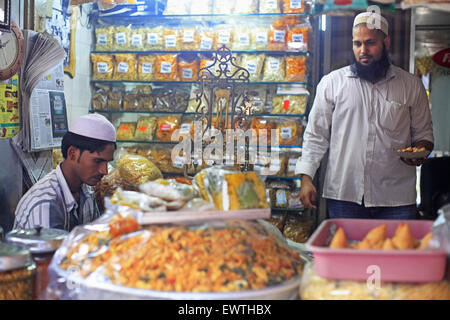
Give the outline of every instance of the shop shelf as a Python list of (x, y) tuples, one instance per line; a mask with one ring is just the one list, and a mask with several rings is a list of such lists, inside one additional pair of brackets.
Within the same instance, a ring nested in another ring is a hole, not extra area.
[[(198, 84), (200, 82), (198, 81), (178, 81), (180, 80), (174, 81), (141, 81), (135, 80), (131, 81), (117, 80), (91, 80), (92, 85), (93, 84), (97, 83), (112, 84), (148, 84), (152, 83), (161, 84), (194, 84), (194, 83)], [(250, 81), (249, 84), (252, 85), (259, 85), (263, 84), (270, 85), (282, 85), (282, 84), (286, 85), (293, 84), (306, 85), (309, 83), (307, 82), (285, 82), (287, 81), (279, 82), (257, 81)], [(244, 82), (242, 81), (235, 81), (238, 82)]]
[[(92, 113), (96, 112), (101, 113), (108, 113), (112, 114), (119, 113), (119, 114), (126, 113), (149, 114), (181, 114), (190, 115), (194, 115), (198, 114), (194, 112), (172, 111), (156, 111), (134, 110), (100, 110), (90, 109), (89, 112)], [(278, 117), (296, 117), (303, 118), (307, 115), (301, 114), (282, 114), (260, 113), (255, 113), (250, 115), (251, 116)], [(213, 115), (217, 115), (214, 112)]]
[[(169, 50), (124, 50), (110, 51), (94, 50), (90, 53), (99, 54), (116, 54), (121, 53), (142, 54), (146, 54), (169, 53), (181, 53), (179, 54), (188, 53), (210, 54), (217, 52), (214, 50), (173, 50), (175, 51)], [(311, 54), (311, 52), (307, 50), (285, 50), (281, 51), (267, 50), (230, 50), (234, 53), (244, 53), (279, 54)]]
[(154, 141), (150, 141), (132, 140), (118, 140), (115, 142), (120, 143), (132, 143), (149, 144), (158, 144), (175, 145), (179, 143), (180, 142), (169, 142), (153, 140)]

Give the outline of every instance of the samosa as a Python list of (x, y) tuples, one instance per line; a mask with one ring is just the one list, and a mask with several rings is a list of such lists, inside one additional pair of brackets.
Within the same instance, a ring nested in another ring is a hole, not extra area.
[(392, 237), (392, 241), (396, 249), (405, 250), (409, 249), (413, 249), (415, 244), (416, 240), (412, 235), (408, 224), (406, 224), (400, 223), (396, 230), (393, 239)]
[(348, 245), (345, 233), (341, 226), (339, 227), (331, 242), (329, 247), (333, 249), (348, 248)]

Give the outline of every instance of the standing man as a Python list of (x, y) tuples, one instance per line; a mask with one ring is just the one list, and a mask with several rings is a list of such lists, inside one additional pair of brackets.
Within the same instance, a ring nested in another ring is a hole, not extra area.
[(416, 219), (416, 166), (421, 165), (426, 158), (414, 160), (399, 158), (394, 151), (408, 146), (423, 147), (431, 153), (434, 145), (431, 116), (426, 92), (420, 79), (391, 64), (388, 57), (390, 42), (387, 20), (377, 13), (366, 12), (355, 16), (353, 27), (353, 51), (355, 59), (354, 64), (334, 71), (323, 77), (318, 85), (315, 99), (304, 135), (303, 153), (296, 173), (302, 174), (302, 185), (300, 198), (306, 208), (314, 208), (317, 195), (312, 180), (325, 153), (329, 150), (329, 156), (325, 178), (323, 196), (327, 201), (330, 218)]
[(113, 160), (114, 152), (116, 148), (116, 132), (114, 127), (104, 116), (97, 114), (88, 114), (77, 119), (62, 139), (61, 149), (64, 160), (53, 170), (29, 189), (19, 202), (15, 214), (14, 228), (32, 228), (38, 226), (62, 229), (69, 231), (78, 225), (88, 223), (98, 218), (100, 214), (96, 203), (92, 186), (98, 183), (104, 175), (108, 173), (108, 162)]

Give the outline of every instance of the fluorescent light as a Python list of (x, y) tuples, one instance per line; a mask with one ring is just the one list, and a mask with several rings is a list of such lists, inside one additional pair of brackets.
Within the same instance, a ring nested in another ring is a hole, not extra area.
[(326, 15), (324, 13), (321, 17), (321, 29), (322, 31), (326, 31), (326, 27), (327, 23)]

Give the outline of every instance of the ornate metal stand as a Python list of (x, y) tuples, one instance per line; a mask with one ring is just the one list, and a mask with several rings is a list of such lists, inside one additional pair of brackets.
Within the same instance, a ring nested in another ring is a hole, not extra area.
[[(199, 91), (196, 95), (196, 101), (197, 105), (196, 109), (195, 120), (202, 122), (202, 152), (205, 148), (206, 144), (205, 138), (215, 130), (218, 130), (225, 138), (227, 129), (240, 129), (244, 131), (249, 128), (251, 122), (249, 117), (252, 113), (252, 105), (247, 96), (247, 91), (250, 75), (248, 70), (236, 64), (236, 57), (233, 57), (231, 50), (223, 46), (213, 53), (214, 60), (212, 64), (200, 69), (198, 74), (199, 82)], [(249, 140), (246, 136), (245, 164), (240, 168), (244, 170), (249, 170)], [(195, 160), (192, 166), (197, 167)], [(185, 176), (187, 172), (187, 166), (185, 166)]]

